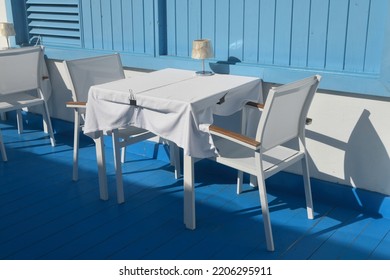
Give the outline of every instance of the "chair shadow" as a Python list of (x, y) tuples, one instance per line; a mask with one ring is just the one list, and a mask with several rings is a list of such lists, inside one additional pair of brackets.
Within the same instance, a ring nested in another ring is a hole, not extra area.
[[(345, 152), (344, 161), (344, 179), (345, 185), (350, 185), (355, 187), (345, 187), (343, 201), (347, 200), (358, 209), (375, 214), (379, 212), (383, 200), (383, 196), (375, 195), (374, 191), (371, 195), (367, 195), (366, 186), (372, 186), (376, 183), (373, 179), (386, 177), (385, 181), (390, 182), (390, 159), (385, 147), (370, 119), (370, 112), (365, 109), (361, 114), (347, 142), (344, 142), (313, 131), (307, 130), (306, 137), (312, 140), (323, 143)], [(314, 171), (323, 175), (331, 182), (340, 181), (340, 178), (335, 178), (328, 174), (322, 174), (318, 169)], [(382, 189), (378, 186), (374, 185), (379, 193)], [(310, 165), (315, 168), (315, 164)], [(361, 195), (363, 191), (366, 195)], [(329, 196), (332, 195), (330, 190)]]

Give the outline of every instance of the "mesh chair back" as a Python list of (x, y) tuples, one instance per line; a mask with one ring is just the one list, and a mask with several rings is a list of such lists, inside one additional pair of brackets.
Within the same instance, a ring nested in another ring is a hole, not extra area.
[(315, 92), (319, 84), (320, 76), (317, 75), (295, 82), (271, 89), (264, 107), (264, 111), (259, 123), (256, 139), (261, 142), (264, 150), (267, 150), (284, 143), (299, 136), (303, 136), (305, 122), (309, 108)]
[(8, 94), (35, 89), (39, 88), (38, 75), (40, 67), (40, 56), (44, 54), (40, 46), (35, 47), (30, 47), (4, 50), (0, 52), (0, 94)]
[(64, 64), (67, 69), (71, 88), (73, 101), (86, 102), (88, 98), (88, 94), (89, 88), (93, 85), (101, 84), (125, 78), (123, 68), (119, 54), (111, 54), (102, 56), (80, 59), (64, 61)]

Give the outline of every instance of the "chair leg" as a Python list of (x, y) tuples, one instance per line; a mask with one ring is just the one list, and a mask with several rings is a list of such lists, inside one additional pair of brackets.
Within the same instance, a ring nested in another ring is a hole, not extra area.
[(307, 157), (305, 156), (302, 160), (302, 167), (303, 179), (304, 183), (305, 195), (307, 210), (308, 219), (312, 219), (314, 218), (313, 205), (311, 189), (310, 178), (308, 164)]
[(0, 129), (0, 150), (2, 157), (2, 159), (5, 163), (8, 159), (7, 158), (7, 156), (4, 144), (2, 134)]
[(44, 103), (44, 115), (43, 113), (44, 123), (46, 124), (48, 132), (49, 132), (51, 144), (54, 147), (56, 145), (54, 135), (52, 126), (50, 116), (48, 107), (45, 101)]
[(21, 109), (17, 109), (16, 111), (17, 123), (18, 133), (21, 134), (22, 134), (24, 129), (23, 124), (23, 119), (21, 111)]
[(170, 161), (171, 165), (173, 165), (175, 169), (175, 179), (179, 179), (181, 176), (180, 151), (178, 146), (174, 142), (170, 141), (168, 141), (170, 156)]
[(169, 140), (164, 139), (161, 137), (159, 137), (158, 142), (158, 143), (167, 144), (169, 147), (169, 157), (171, 166), (174, 166), (175, 170), (175, 179), (179, 179), (180, 178), (182, 173), (181, 169), (180, 150), (176, 143), (173, 142)]
[(123, 183), (122, 172), (121, 156), (120, 153), (121, 149), (118, 134), (118, 129), (114, 129), (112, 132), (113, 153), (114, 155), (114, 162), (116, 177), (117, 197), (117, 202), (120, 204), (125, 202), (124, 195)]
[[(238, 171), (237, 180), (237, 194), (241, 194), (243, 190), (243, 180), (244, 172), (240, 171)], [(257, 181), (257, 177), (253, 175), (250, 175), (250, 181), (249, 185), (253, 188), (256, 188), (258, 185)]]
[(270, 218), (268, 202), (267, 195), (264, 178), (262, 173), (257, 176), (258, 182), (258, 187), (260, 199), (262, 213), (264, 224), (265, 233), (267, 248), (268, 251), (274, 251), (274, 244), (272, 230)]
[(125, 163), (126, 157), (126, 147), (122, 147), (121, 150), (121, 162), (122, 164)]
[(73, 181), (77, 181), (78, 179), (78, 160), (79, 154), (78, 156), (79, 151), (79, 147), (80, 129), (80, 114), (75, 109), (74, 120), (74, 134), (73, 153), (73, 172), (72, 179)]
[(242, 193), (243, 177), (243, 173), (242, 171), (238, 171), (237, 178), (237, 194), (241, 194)]
[(174, 144), (175, 145), (172, 141), (166, 140), (169, 148), (169, 156), (170, 164), (171, 166), (175, 166), (175, 159), (176, 161), (175, 154), (176, 151), (175, 150)]

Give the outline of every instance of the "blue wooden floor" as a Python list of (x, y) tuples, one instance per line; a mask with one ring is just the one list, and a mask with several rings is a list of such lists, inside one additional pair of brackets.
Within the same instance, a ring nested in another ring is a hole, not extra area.
[(235, 172), (206, 160), (198, 162), (195, 167), (196, 187), (197, 230), (185, 230), (183, 223), (183, 202), (182, 179), (175, 180), (173, 172), (164, 155), (164, 147), (160, 147), (157, 158), (150, 157), (150, 143), (143, 143), (138, 146), (139, 153), (128, 152), (127, 161), (123, 167), (126, 203), (121, 205), (116, 204), (114, 174), (111, 149), (107, 148), (108, 174), (110, 198), (107, 202), (99, 200), (94, 144), (85, 137), (81, 144), (79, 182), (71, 181), (72, 163), (72, 130), (58, 130), (56, 135), (57, 145), (53, 149), (47, 136), (38, 129), (27, 128), (23, 135), (18, 135), (13, 121), (1, 121), (0, 126), (3, 133), (9, 161), (0, 165), (0, 259), (179, 259), (183, 260), (202, 259), (356, 259), (390, 259), (390, 220), (377, 215), (366, 213), (347, 206), (341, 207), (314, 194), (315, 220), (307, 220), (303, 194), (299, 192), (285, 191), (283, 187), (271, 181), (268, 185), (269, 200), (276, 252), (266, 252), (263, 225), (257, 190), (249, 190), (240, 195), (235, 194)]

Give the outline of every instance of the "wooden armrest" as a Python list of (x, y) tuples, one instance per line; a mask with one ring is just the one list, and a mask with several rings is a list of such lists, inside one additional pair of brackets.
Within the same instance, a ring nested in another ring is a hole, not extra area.
[(70, 101), (66, 103), (66, 107), (71, 108), (85, 108), (87, 103), (85, 102), (78, 102)]
[(253, 107), (259, 108), (260, 109), (264, 109), (264, 104), (259, 103), (255, 102), (247, 102), (246, 105)]
[(260, 145), (260, 142), (257, 141), (251, 138), (238, 133), (234, 132), (228, 130), (214, 125), (210, 125), (209, 128), (210, 133), (214, 134), (221, 137), (231, 140), (235, 142), (241, 142), (247, 144), (246, 146), (257, 149)]

